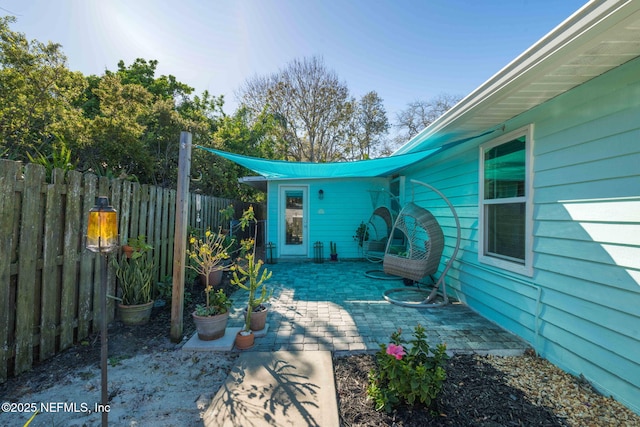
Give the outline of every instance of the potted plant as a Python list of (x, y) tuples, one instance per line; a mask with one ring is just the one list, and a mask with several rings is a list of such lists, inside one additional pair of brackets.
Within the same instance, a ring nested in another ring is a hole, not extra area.
[(196, 310), (192, 313), (199, 339), (207, 341), (221, 338), (225, 333), (231, 302), (222, 289), (213, 293), (213, 286), (210, 281), (213, 272), (221, 272), (228, 268), (224, 262), (229, 258), (228, 250), (231, 245), (226, 243), (224, 234), (207, 230), (203, 239), (198, 239), (194, 236), (190, 237), (191, 249), (187, 251), (189, 262), (187, 267), (195, 271), (205, 278), (205, 304), (196, 305)]
[(353, 235), (353, 239), (357, 242), (360, 247), (363, 247), (365, 241), (368, 241), (369, 237), (368, 229), (366, 224), (362, 221), (359, 226), (357, 228), (354, 237)]
[(121, 247), (127, 258), (131, 258), (134, 252), (145, 252), (149, 251), (154, 248), (150, 244), (146, 242), (146, 235), (139, 235), (138, 238), (128, 238), (126, 244)]
[[(256, 247), (254, 234), (254, 238), (242, 240), (242, 249), (245, 253), (244, 258), (245, 263), (239, 262), (232, 268), (233, 272), (231, 283), (240, 287), (248, 292), (248, 298), (245, 317), (245, 323), (242, 330), (238, 334), (236, 338), (236, 346), (240, 349), (246, 349), (252, 347), (254, 342), (255, 337), (253, 333), (254, 330), (260, 330), (264, 328), (264, 323), (260, 325), (254, 322), (252, 323), (252, 319), (263, 314), (266, 319), (267, 308), (263, 305), (271, 298), (272, 291), (268, 290), (265, 282), (271, 278), (272, 274), (269, 270), (263, 267), (263, 261), (260, 259), (256, 260), (255, 253)], [(254, 211), (252, 205), (244, 212), (239, 224), (243, 230), (250, 222), (255, 221)]]
[(137, 325), (146, 324), (149, 320), (153, 304), (152, 296), (155, 265), (153, 260), (148, 253), (152, 246), (146, 245), (133, 252), (130, 258), (125, 255), (118, 258), (114, 257), (112, 262), (122, 291), (119, 307), (123, 323), (129, 325)]
[(333, 261), (337, 261), (338, 259), (337, 246), (336, 242), (331, 241), (330, 244), (330, 260)]

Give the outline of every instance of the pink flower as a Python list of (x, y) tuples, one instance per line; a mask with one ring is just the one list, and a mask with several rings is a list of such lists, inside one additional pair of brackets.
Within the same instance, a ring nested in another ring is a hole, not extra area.
[(386, 353), (395, 357), (397, 360), (401, 360), (404, 355), (406, 354), (402, 346), (402, 345), (389, 344), (387, 348)]

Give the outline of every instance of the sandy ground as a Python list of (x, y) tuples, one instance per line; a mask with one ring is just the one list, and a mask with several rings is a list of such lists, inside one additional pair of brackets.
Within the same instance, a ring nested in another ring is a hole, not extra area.
[[(108, 368), (108, 391), (110, 396), (109, 425), (122, 426), (193, 426), (202, 425), (201, 415), (225, 380), (237, 356), (229, 353), (200, 353), (186, 352), (179, 349), (138, 355), (131, 358), (119, 360), (111, 359)], [(0, 426), (23, 426), (33, 414), (35, 409), (41, 410), (28, 426), (89, 426), (100, 425), (102, 414), (95, 411), (95, 405), (100, 403), (101, 389), (101, 371), (97, 363), (87, 366), (79, 367), (51, 387), (33, 392), (26, 383), (22, 391), (16, 390), (16, 396), (2, 396), (3, 411), (0, 415)], [(10, 408), (5, 408), (4, 402), (9, 402)]]

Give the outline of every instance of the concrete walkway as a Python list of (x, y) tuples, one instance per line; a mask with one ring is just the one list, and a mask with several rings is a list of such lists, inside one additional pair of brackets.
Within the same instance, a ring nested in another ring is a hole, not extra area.
[[(477, 314), (462, 304), (452, 304), (438, 308), (419, 309), (395, 305), (384, 300), (383, 291), (404, 286), (402, 281), (377, 280), (365, 276), (366, 271), (381, 269), (380, 265), (363, 262), (326, 262), (322, 264), (306, 263), (281, 263), (267, 266), (274, 274), (268, 285), (275, 291), (270, 304), (268, 319), (269, 328), (250, 350), (245, 350), (238, 360), (238, 366), (215, 397), (206, 414), (205, 426), (227, 425), (232, 426), (338, 426), (338, 417), (331, 355), (361, 351), (376, 352), (382, 343), (388, 343), (391, 334), (401, 328), (408, 339), (416, 324), (424, 325), (430, 345), (445, 343), (449, 353), (470, 353), (511, 355), (520, 354), (529, 347), (525, 342)], [(238, 291), (233, 295), (234, 305), (228, 326), (237, 330), (242, 324), (242, 308), (247, 304), (245, 291)], [(184, 346), (184, 350), (209, 351), (213, 349), (194, 338)]]
[(333, 376), (329, 374), (333, 371), (331, 353), (327, 351), (304, 351), (298, 352), (279, 351), (275, 352), (245, 352), (239, 357), (237, 365), (232, 371), (224, 385), (219, 390), (203, 417), (204, 425), (208, 427), (290, 426), (335, 427), (339, 426), (339, 420), (335, 386)]

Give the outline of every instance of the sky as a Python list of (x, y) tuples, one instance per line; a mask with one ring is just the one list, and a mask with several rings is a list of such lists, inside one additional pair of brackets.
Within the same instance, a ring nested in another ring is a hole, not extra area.
[(585, 4), (585, 0), (234, 0), (0, 0), (0, 16), (12, 15), (18, 19), (11, 29), (25, 34), (28, 39), (61, 44), (70, 69), (88, 75), (103, 75), (105, 70), (116, 70), (119, 59), (130, 65), (137, 58), (159, 61), (156, 76), (173, 74), (177, 80), (194, 88), (197, 95), (207, 89), (212, 95), (225, 95), (224, 113), (231, 114), (237, 106), (236, 94), (244, 82), (254, 77), (275, 74), (293, 60), (316, 56), (322, 57), (327, 68), (336, 72), (355, 98), (359, 98), (370, 91), (376, 91), (383, 100), (390, 121), (412, 101), (430, 99), (442, 94), (466, 96)]

